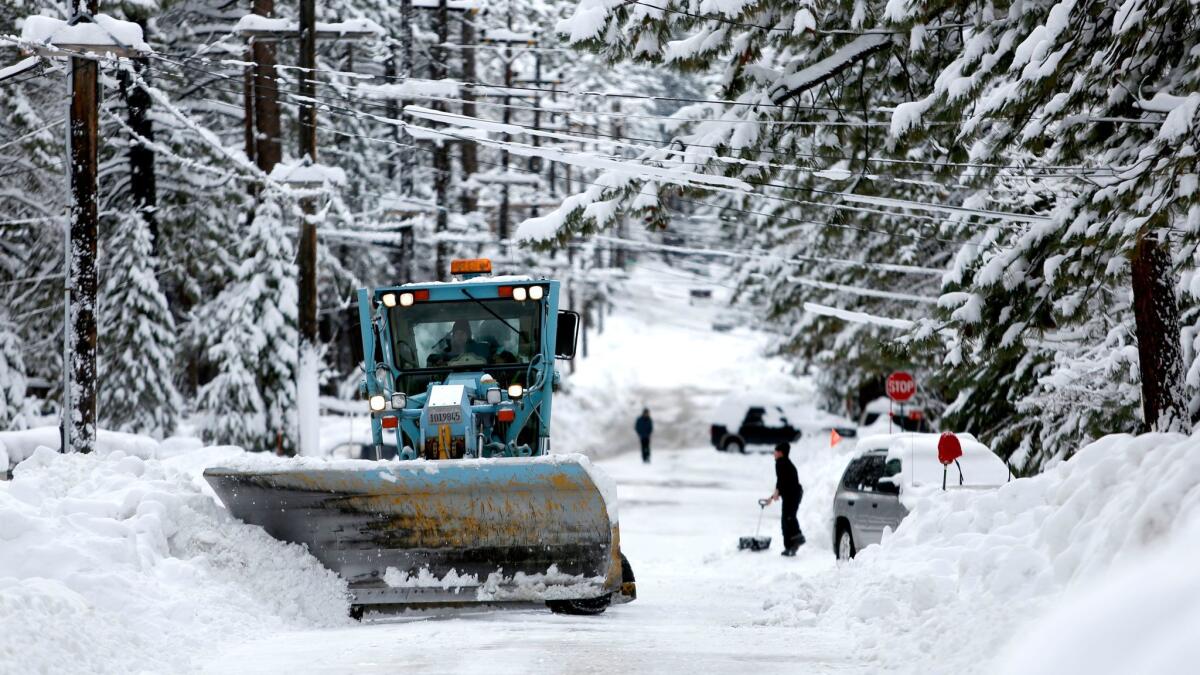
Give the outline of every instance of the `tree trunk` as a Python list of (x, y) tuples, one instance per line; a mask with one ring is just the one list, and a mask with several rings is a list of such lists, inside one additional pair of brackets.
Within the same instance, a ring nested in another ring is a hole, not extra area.
[[(149, 115), (152, 100), (144, 88), (133, 83), (127, 73), (122, 73), (121, 80), (122, 93), (126, 101), (129, 127), (135, 135), (148, 143), (143, 143), (136, 138), (132, 140), (128, 155), (131, 173), (130, 190), (134, 205), (151, 233), (153, 254), (157, 257), (160, 252), (159, 227), (156, 212), (157, 208), (155, 162), (155, 150), (147, 144), (154, 141), (153, 123)], [(145, 59), (135, 59), (135, 69), (144, 75)]]
[(1187, 419), (1187, 408), (1183, 385), (1183, 364), (1180, 335), (1179, 311), (1175, 296), (1176, 280), (1171, 260), (1169, 243), (1152, 233), (1143, 236), (1135, 248), (1131, 268), (1134, 312), (1140, 362), (1144, 424), (1148, 430), (1160, 431), (1179, 430)]

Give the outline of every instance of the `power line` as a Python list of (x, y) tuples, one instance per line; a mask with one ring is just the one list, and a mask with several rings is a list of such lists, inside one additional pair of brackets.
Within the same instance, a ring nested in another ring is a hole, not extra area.
[[(942, 160), (920, 160), (893, 158), (811, 154), (787, 151), (754, 150), (759, 153), (806, 157), (815, 159), (870, 162), (876, 163), (955, 168), (975, 168), (992, 170), (1013, 169), (1023, 170), (1099, 172), (1116, 172), (1116, 167), (1090, 167), (1078, 165), (1040, 165), (1002, 164), (971, 162), (957, 162)], [(421, 95), (423, 99), (455, 103), (465, 103), (510, 109), (523, 112), (540, 112), (567, 116), (574, 115), (603, 115), (624, 114), (601, 111), (567, 110), (552, 107), (526, 106), (489, 101), (473, 101), (449, 96)], [(172, 60), (160, 54), (155, 57), (167, 63), (241, 83), (241, 79)], [(345, 100), (351, 100), (366, 107), (387, 108), (387, 104), (363, 95), (349, 96), (339, 90), (338, 95)], [(694, 123), (736, 121), (738, 120), (689, 120), (663, 116), (644, 116), (663, 121)], [(723, 147), (689, 142), (684, 138), (676, 137), (673, 141), (692, 147), (719, 149)], [(624, 136), (629, 139), (661, 144), (662, 139), (652, 139)], [(762, 124), (788, 124), (788, 122), (775, 122), (768, 120), (747, 120)], [(288, 80), (278, 77), (267, 77), (278, 84), (287, 84)], [(593, 135), (611, 138), (618, 137), (596, 131)], [(210, 60), (182, 57), (184, 61), (191, 60), (214, 63)], [(321, 86), (333, 87), (333, 83), (318, 82)], [(821, 125), (818, 120), (802, 124)], [(280, 92), (288, 93), (285, 87), (276, 87)], [(488, 85), (483, 86), (504, 88), (504, 85)], [(1029, 177), (1055, 177), (1034, 174)], [(941, 175), (936, 172), (929, 172), (925, 175)], [(946, 122), (951, 125), (959, 124)]]
[[(735, 194), (781, 202), (858, 212), (872, 213), (917, 220), (960, 224), (956, 221), (940, 220), (932, 217), (883, 211), (860, 207), (854, 207), (842, 204), (828, 204), (803, 200), (797, 200), (754, 192), (736, 191)], [(973, 242), (939, 237), (926, 237), (846, 225), (803, 220), (756, 212), (750, 212), (782, 219), (840, 229), (877, 233), (889, 236), (923, 241), (932, 240), (961, 245), (978, 245)], [(402, 121), (360, 111), (325, 102), (327, 112), (361, 119), (365, 117), (389, 124), (419, 129)], [(487, 144), (477, 139), (458, 135), (442, 130), (424, 129), (440, 135), (456, 138), (461, 141)], [(379, 139), (359, 134), (353, 134), (361, 139), (406, 147), (410, 146), (385, 139)], [(507, 169), (535, 174), (539, 172), (497, 165)], [(296, 96), (285, 90), (281, 90), (284, 95), (294, 98)], [(416, 145), (416, 149), (427, 152), (433, 151)], [(696, 202), (718, 208), (732, 208), (718, 206), (701, 202)], [(587, 184), (606, 187), (600, 184), (578, 181)]]

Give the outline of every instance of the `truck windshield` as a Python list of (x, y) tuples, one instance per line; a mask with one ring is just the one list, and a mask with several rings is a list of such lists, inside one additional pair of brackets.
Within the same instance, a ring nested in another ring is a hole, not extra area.
[(484, 367), (525, 365), (529, 363), (537, 352), (540, 341), (540, 302), (519, 302), (509, 299), (490, 299), (477, 301), (429, 302), (394, 308), (388, 312), (396, 367), (405, 372), (427, 370), (478, 370)]

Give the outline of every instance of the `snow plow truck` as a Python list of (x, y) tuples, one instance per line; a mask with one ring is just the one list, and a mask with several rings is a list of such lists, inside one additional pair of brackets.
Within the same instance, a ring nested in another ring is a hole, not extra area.
[[(306, 545), (312, 555), (347, 580), (352, 596), (352, 614), (360, 618), (365, 610), (480, 603), (544, 603), (556, 613), (599, 614), (614, 602), (627, 602), (636, 596), (632, 571), (620, 548), (615, 485), (583, 456), (550, 454), (550, 428), (556, 359), (574, 358), (579, 314), (558, 310), (559, 282), (525, 276), (492, 276), (489, 259), (455, 260), (450, 267), (457, 280), (357, 290), (364, 373), (359, 390), (369, 407), (376, 461), (256, 458), (206, 470), (204, 476), (233, 515), (282, 540)], [(386, 437), (400, 451), (395, 459), (378, 462)]]

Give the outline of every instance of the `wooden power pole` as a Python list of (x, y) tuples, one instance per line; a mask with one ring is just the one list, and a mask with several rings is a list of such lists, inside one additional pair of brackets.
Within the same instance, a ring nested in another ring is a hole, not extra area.
[[(253, 39), (252, 50), (254, 65), (254, 95), (253, 100), (254, 106), (253, 115), (255, 126), (255, 158), (259, 169), (268, 174), (281, 160), (281, 129), (278, 97), (276, 65), (276, 49), (273, 41), (268, 39)], [(253, 0), (253, 13), (267, 17), (273, 16), (274, 11), (274, 0)]]
[[(319, 428), (316, 420), (303, 419), (306, 415), (316, 414), (318, 355), (318, 301), (317, 262), (318, 248), (314, 197), (304, 197), (301, 204), (303, 215), (297, 254), (299, 305), (298, 309), (299, 355), (297, 378), (297, 392), (298, 402), (311, 399), (309, 406), (300, 405), (299, 436), (300, 455), (315, 456), (319, 451)], [(300, 33), (299, 66), (299, 89), (301, 100), (299, 112), (299, 154), (302, 160), (314, 166), (317, 162), (316, 73), (316, 36), (315, 0), (300, 0), (299, 25)]]
[[(477, 51), (475, 47), (475, 27), (469, 12), (462, 17), (461, 28), (462, 58), (462, 80), (472, 85), (476, 82), (476, 63)], [(480, 171), (476, 144), (471, 142), (460, 143), (462, 179), (464, 183), (470, 181), (472, 176)], [(472, 213), (478, 209), (478, 199), (476, 191), (473, 186), (466, 186), (460, 192), (463, 213)], [(461, 95), (463, 100), (461, 107), (462, 114), (467, 117), (477, 117), (474, 86), (467, 86)]]
[[(95, 312), (97, 296), (97, 277), (96, 260), (98, 233), (97, 186), (98, 164), (98, 119), (99, 97), (98, 64), (96, 60), (76, 56), (71, 59), (71, 88), (69, 123), (70, 157), (70, 183), (73, 200), (70, 223), (70, 239), (67, 281), (71, 319), (66, 329), (70, 331), (70, 363), (63, 366), (69, 370), (71, 384), (64, 393), (63, 450), (84, 453), (94, 451), (96, 438), (97, 364), (97, 328)], [(90, 14), (98, 13), (98, 0), (87, 0), (85, 7)]]
[[(434, 183), (437, 205), (435, 233), (439, 234), (436, 245), (436, 266), (435, 279), (446, 280), (448, 272), (447, 247), (441, 236), (448, 230), (449, 202), (449, 189), (451, 169), (449, 139), (443, 139), (435, 146), (433, 159)], [(448, 0), (438, 0), (436, 22), (439, 47), (434, 51), (431, 72), (433, 79), (438, 80), (447, 78), (447, 53), (445, 48), (440, 46), (446, 44), (448, 37)], [(441, 101), (434, 101), (434, 108), (438, 110), (446, 110), (446, 104)]]

